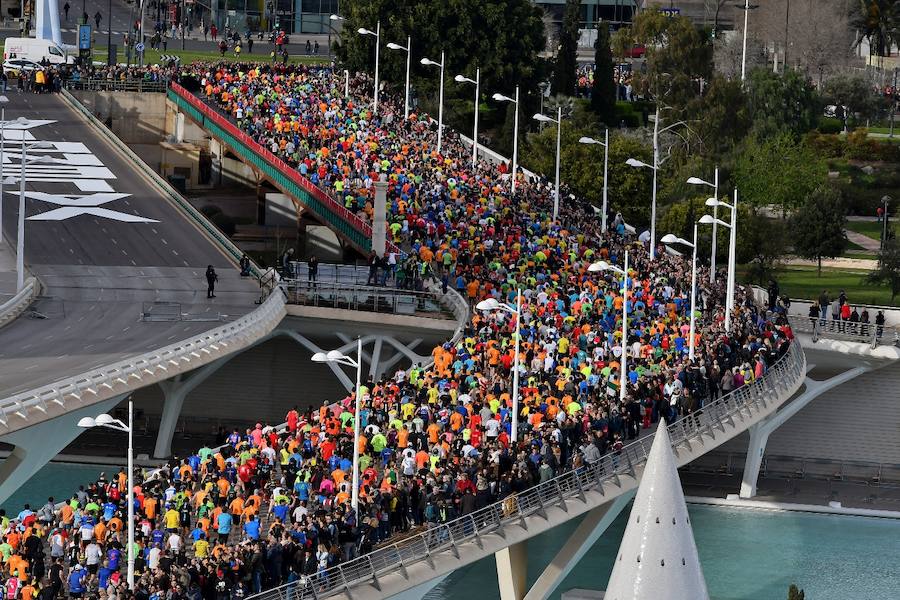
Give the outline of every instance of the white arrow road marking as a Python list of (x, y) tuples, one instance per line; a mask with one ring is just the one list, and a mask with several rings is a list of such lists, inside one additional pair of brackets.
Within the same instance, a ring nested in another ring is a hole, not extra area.
[(46, 221), (54, 220), (58, 221), (67, 219), (82, 215), (92, 215), (113, 220), (132, 223), (154, 223), (159, 221), (157, 220), (112, 210), (101, 208), (70, 206), (66, 206), (28, 217), (27, 220)]

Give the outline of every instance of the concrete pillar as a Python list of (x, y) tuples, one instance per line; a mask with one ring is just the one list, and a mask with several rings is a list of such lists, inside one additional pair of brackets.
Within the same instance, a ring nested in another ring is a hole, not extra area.
[(153, 454), (154, 458), (167, 458), (172, 454), (171, 446), (177, 424), (186, 396), (200, 384), (207, 379), (229, 360), (232, 356), (226, 356), (204, 366), (187, 375), (183, 374), (179, 375), (172, 380), (163, 381), (159, 383), (165, 397), (160, 426)]
[(183, 142), (184, 137), (185, 125), (185, 116), (183, 112), (178, 111), (175, 116), (175, 120), (174, 139), (175, 143), (179, 143)]
[[(0, 464), (0, 503), (6, 501), (9, 497), (78, 436), (83, 430), (76, 425), (81, 418), (88, 416), (92, 417), (109, 411), (128, 396), (124, 394), (80, 408), (26, 428), (1, 436), (0, 441), (16, 446), (9, 457)], [(125, 446), (123, 442), (123, 457)]]
[(502, 549), (495, 553), (498, 581), (500, 592), (500, 600), (523, 600), (527, 590), (527, 541), (522, 541)]
[(619, 496), (613, 500), (595, 508), (586, 514), (582, 521), (553, 559), (546, 567), (525, 596), (523, 600), (545, 600), (550, 597), (565, 578), (630, 502), (636, 493), (636, 489)]
[(752, 498), (756, 495), (758, 478), (765, 450), (770, 433), (765, 421), (752, 426), (749, 430), (750, 438), (746, 454), (745, 463), (740, 492), (740, 497), (745, 499)]
[(386, 195), (388, 185), (383, 174), (379, 181), (375, 182), (376, 191), (373, 209), (372, 236), (372, 249), (379, 257), (384, 254), (386, 247), (386, 230), (387, 226), (386, 217)]

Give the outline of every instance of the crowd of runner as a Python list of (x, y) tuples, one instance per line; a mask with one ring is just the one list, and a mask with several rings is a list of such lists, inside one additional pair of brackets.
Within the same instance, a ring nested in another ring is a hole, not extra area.
[[(695, 360), (688, 360), (690, 263), (660, 251), (652, 262), (646, 245), (625, 236), (621, 219), (605, 234), (591, 206), (567, 198), (557, 223), (552, 222), (550, 185), (520, 175), (515, 196), (511, 194), (508, 167), (481, 161), (473, 170), (470, 153), (450, 131), (444, 137), (442, 154), (436, 152), (436, 133), (423, 114), (403, 119), (402, 102), (382, 94), (378, 116), (372, 114), (365, 77), (353, 78), (350, 98), (343, 97), (343, 82), (326, 68), (219, 66), (181, 77), (255, 139), (320, 186), (333, 191), (351, 210), (371, 214), (373, 180), (383, 177), (389, 182), (388, 212), (393, 240), (421, 268), (447, 280), (473, 304), (487, 297), (514, 304), (521, 289), (521, 314), (474, 312), (459, 337), (433, 349), (431, 365), (418, 365), (361, 385), (358, 514), (351, 508), (354, 393), (289, 411), (283, 429), (259, 422), (187, 457), (173, 458), (159, 472), (136, 474), (136, 591), (126, 586), (126, 472), (103, 476), (73, 495), (2, 517), (4, 574), (7, 600), (60, 597), (229, 600), (303, 578), (315, 586), (326, 577), (323, 571), (408, 532), (436, 526), (614, 452), (661, 421), (671, 421), (761, 377), (786, 350), (793, 335), (782, 314), (761, 309), (740, 294), (730, 333), (724, 329), (724, 276), (709, 284), (709, 271), (700, 270)], [(517, 441), (512, 443), (512, 376), (515, 332), (522, 340)], [(601, 259), (620, 266), (629, 251), (626, 298), (621, 276), (612, 271), (590, 272), (587, 266)], [(622, 306), (628, 302), (627, 338), (622, 340)], [(623, 350), (629, 355), (625, 374), (620, 367)]]
[[(616, 86), (616, 96), (617, 100), (633, 101), (637, 99), (633, 87), (633, 76), (632, 65), (625, 63), (613, 67), (613, 79)], [(592, 63), (585, 63), (578, 66), (576, 72), (576, 96), (590, 98), (593, 90), (594, 77), (596, 70), (596, 65)]]

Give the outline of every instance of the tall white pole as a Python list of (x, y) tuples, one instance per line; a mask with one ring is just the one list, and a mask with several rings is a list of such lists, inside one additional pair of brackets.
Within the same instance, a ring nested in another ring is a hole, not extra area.
[(653, 173), (651, 211), (651, 228), (650, 251), (650, 259), (655, 261), (656, 224), (656, 206), (657, 184), (658, 156), (658, 141), (659, 107), (657, 103), (654, 122), (653, 145)]
[(358, 505), (359, 483), (359, 449), (360, 427), (361, 391), (362, 346), (361, 338), (358, 338), (357, 366), (355, 398), (354, 436), (352, 482), (351, 505), (355, 513), (356, 524), (359, 525)]
[(604, 171), (603, 176), (604, 182), (603, 187), (602, 210), (601, 225), (603, 234), (607, 231), (608, 196), (608, 165), (609, 143), (608, 127), (605, 133), (604, 151), (605, 149), (604, 160)]
[(24, 285), (24, 249), (25, 205), (26, 166), (27, 158), (27, 146), (23, 135), (21, 157), (21, 167), (20, 190), (18, 209), (17, 248), (16, 270), (17, 276), (17, 292), (22, 290)]
[[(717, 251), (717, 221), (713, 220), (712, 233), (712, 243), (710, 269), (710, 283), (715, 283)], [(713, 219), (718, 219), (718, 180), (719, 172), (718, 167), (716, 167), (714, 177), (714, 195), (717, 203), (713, 206), (714, 211)]]
[(444, 51), (441, 52), (440, 74), (439, 101), (438, 137), (437, 148), (439, 155), (442, 150), (443, 113), (443, 103), (444, 81), (444, 64), (445, 66)]
[(376, 28), (376, 45), (375, 68), (375, 82), (373, 112), (373, 117), (377, 116), (378, 110), (379, 88), (379, 67), (380, 45), (380, 20), (378, 20)]
[(730, 235), (729, 261), (726, 300), (726, 331), (731, 332), (731, 317), (734, 307), (735, 267), (736, 241), (736, 229), (738, 190), (735, 188), (732, 209)]
[(511, 175), (512, 179), (511, 190), (514, 195), (516, 188), (517, 156), (518, 135), (519, 115), (519, 86), (516, 86), (515, 94), (514, 131), (513, 159)]
[(517, 441), (517, 437), (519, 408), (519, 369), (520, 371), (519, 333), (521, 325), (521, 290), (517, 287), (517, 292), (514, 335), (515, 339), (514, 371), (513, 376), (512, 413), (511, 440), (514, 445)]
[(478, 133), (479, 111), (480, 83), (480, 68), (476, 68), (475, 91), (474, 123), (473, 144), (473, 168), (477, 166), (478, 144)]
[(344, 93), (345, 99), (349, 98), (349, 70), (344, 69), (344, 73), (345, 77), (344, 88)]
[(407, 52), (406, 71), (405, 88), (404, 111), (404, 119), (408, 121), (409, 113), (409, 103), (410, 81), (410, 71), (411, 49), (411, 36), (408, 36), (407, 43)]
[(697, 225), (696, 221), (694, 225), (693, 246), (692, 271), (691, 282), (690, 318), (689, 339), (689, 360), (693, 361), (695, 353), (695, 330), (696, 308), (696, 286), (697, 264), (697, 247), (698, 243), (697, 234)]
[(5, 108), (0, 110), (0, 244), (3, 240), (3, 222), (2, 199), (2, 193), (3, 191), (2, 186), (4, 162), (5, 140)]
[(554, 207), (553, 210), (553, 223), (557, 223), (559, 209), (560, 197), (560, 165), (561, 143), (562, 111), (561, 105), (558, 109), (557, 130), (556, 150), (555, 173)]
[(627, 327), (628, 311), (627, 307), (628, 297), (628, 251), (625, 249), (624, 258), (624, 269), (622, 275), (623, 308), (622, 327), (622, 345), (621, 368), (619, 396), (620, 402), (624, 402), (626, 394), (627, 370)]
[(744, 13), (743, 47), (742, 53), (741, 72), (741, 81), (745, 81), (747, 45), (747, 41), (748, 35), (747, 36), (749, 9), (749, 0), (745, 0)]
[(134, 454), (133, 447), (133, 400), (129, 396), (128, 405), (128, 447), (127, 466), (128, 470), (127, 477), (127, 498), (128, 506), (127, 510), (128, 526), (127, 575), (127, 583), (130, 590), (134, 590), (135, 566), (135, 538), (134, 507), (133, 458)]

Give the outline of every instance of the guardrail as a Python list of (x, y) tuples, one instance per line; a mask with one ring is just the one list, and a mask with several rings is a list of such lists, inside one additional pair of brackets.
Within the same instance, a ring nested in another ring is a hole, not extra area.
[(829, 319), (821, 317), (813, 317), (797, 315), (791, 315), (791, 326), (796, 331), (810, 334), (814, 343), (823, 338), (849, 341), (869, 344), (873, 350), (879, 345), (900, 345), (900, 329), (894, 327), (880, 326), (870, 323), (864, 323)]
[(78, 91), (100, 91), (133, 92), (143, 93), (147, 92), (156, 93), (165, 93), (167, 89), (167, 81), (153, 81), (141, 79), (111, 80), (100, 78), (89, 78), (91, 79), (67, 80), (65, 84), (66, 89)]
[[(285, 193), (297, 199), (339, 234), (366, 253), (371, 249), (372, 230), (370, 224), (347, 209), (341, 203), (311, 182), (277, 156), (254, 140), (226, 118), (176, 82), (171, 82), (166, 96), (203, 128), (225, 143), (243, 160), (262, 171), (273, 184)], [(386, 243), (388, 250), (399, 253), (399, 249), (390, 241)]]
[[(545, 514), (545, 509), (559, 506), (568, 499), (583, 498), (586, 491), (593, 490), (611, 498), (613, 491), (620, 489), (620, 476), (633, 476), (638, 468), (646, 462), (653, 439), (650, 435), (626, 445), (621, 452), (606, 455), (599, 460), (577, 470), (569, 471), (550, 480), (469, 514), (378, 549), (356, 559), (332, 567), (306, 579), (283, 585), (250, 597), (259, 600), (293, 600), (318, 599), (342, 593), (352, 596), (350, 591), (354, 586), (369, 583), (379, 589), (378, 579), (394, 572), (404, 574), (409, 564), (426, 561), (434, 566), (433, 554), (449, 550), (459, 557), (459, 545), (468, 542), (479, 544), (483, 535), (499, 532), (507, 525), (521, 523), (530, 516)], [(682, 418), (669, 426), (671, 442), (677, 455), (680, 449), (690, 451), (693, 443), (701, 444), (704, 437), (764, 410), (772, 410), (786, 400), (802, 383), (805, 376), (806, 360), (799, 343), (792, 343), (787, 354), (774, 364), (765, 377), (742, 387), (706, 406), (700, 411)]]
[(23, 288), (0, 306), (0, 328), (13, 320), (19, 315), (29, 306), (40, 291), (40, 283), (33, 277), (29, 277), (24, 283)]
[[(80, 113), (126, 158), (142, 173), (158, 186), (174, 204), (184, 212), (213, 242), (218, 244), (237, 264), (244, 254), (227, 236), (208, 220), (171, 186), (165, 178), (151, 168), (124, 143), (115, 135), (70, 93), (64, 89), (60, 94), (69, 104), (73, 108)], [(251, 263), (251, 272), (256, 277), (263, 276), (263, 271), (256, 265)]]
[(137, 380), (143, 387), (204, 365), (216, 359), (248, 346), (274, 329), (285, 315), (284, 298), (281, 293), (273, 293), (259, 307), (241, 318), (193, 337), (135, 357), (113, 363), (83, 374), (59, 380), (34, 390), (18, 394), (0, 401), (0, 426), (8, 430), (12, 429), (10, 419), (17, 418), (27, 422), (31, 413), (36, 412), (43, 416), (56, 405), (63, 410), (70, 410), (66, 403), (77, 402), (81, 405), (100, 401), (131, 390), (132, 379)]
[(447, 312), (442, 304), (440, 295), (430, 291), (419, 292), (387, 287), (353, 285), (334, 282), (316, 282), (294, 279), (282, 280), (281, 286), (286, 296), (286, 302), (290, 304), (403, 315), (415, 315), (419, 313), (445, 314)]

